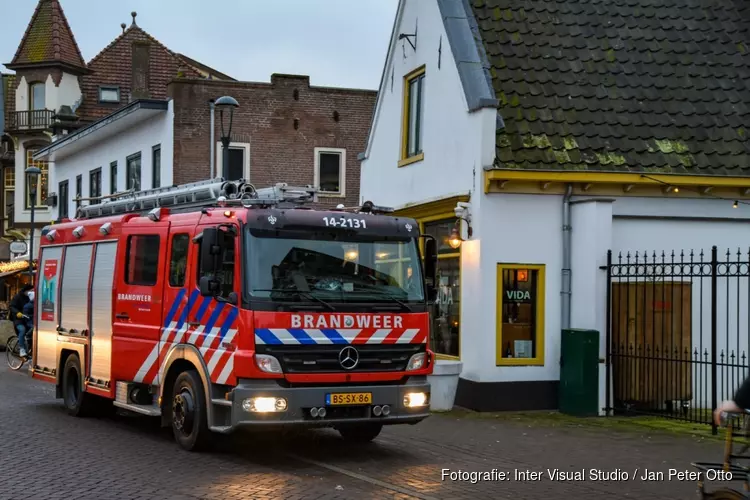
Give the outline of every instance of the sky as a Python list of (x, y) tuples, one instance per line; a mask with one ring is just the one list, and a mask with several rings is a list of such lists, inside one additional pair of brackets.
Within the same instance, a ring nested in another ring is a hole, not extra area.
[[(173, 51), (182, 53), (238, 80), (246, 81), (269, 82), (272, 73), (309, 75), (311, 85), (377, 90), (399, 0), (65, 0), (59, 0), (84, 58), (87, 62), (122, 32), (120, 23), (132, 24), (131, 11), (137, 12), (136, 22), (139, 26)], [(10, 63), (37, 4), (36, 0), (15, 1), (12, 9), (4, 8), (0, 35), (0, 63)], [(1, 65), (0, 72), (13, 73)]]

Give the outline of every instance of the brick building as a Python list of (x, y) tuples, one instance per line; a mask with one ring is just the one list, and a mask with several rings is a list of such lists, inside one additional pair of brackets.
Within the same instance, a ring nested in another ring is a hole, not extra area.
[[(234, 111), (231, 136), (229, 178), (247, 178), (259, 188), (278, 182), (318, 186), (321, 191), (320, 203), (336, 205), (340, 203), (350, 206), (359, 204), (359, 166), (356, 155), (364, 149), (376, 96), (376, 91), (311, 86), (307, 76), (273, 74), (270, 83), (260, 83), (175, 79), (168, 85), (168, 95), (174, 100), (175, 142), (174, 158), (176, 184), (207, 178), (209, 169), (215, 177), (222, 175), (222, 159), (220, 115), (215, 113), (213, 135), (211, 129), (212, 101), (225, 94), (234, 97), (241, 106)], [(212, 159), (211, 143), (216, 153)]]

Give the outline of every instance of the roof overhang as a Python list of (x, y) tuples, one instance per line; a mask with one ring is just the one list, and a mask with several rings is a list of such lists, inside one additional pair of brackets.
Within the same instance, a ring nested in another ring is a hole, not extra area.
[(47, 62), (19, 63), (7, 63), (3, 65), (9, 69), (15, 71), (29, 69), (36, 69), (59, 68), (76, 75), (85, 75), (93, 73), (92, 69), (60, 61), (45, 61)]
[(49, 161), (57, 161), (63, 159), (84, 149), (118, 134), (161, 113), (166, 112), (169, 108), (169, 100), (162, 100), (143, 99), (135, 101), (107, 116), (57, 140), (48, 146), (39, 150), (33, 157), (36, 160), (45, 159)]
[(485, 193), (514, 193), (559, 194), (564, 193), (568, 185), (573, 186), (573, 193), (579, 195), (638, 196), (669, 196), (689, 198), (702, 197), (733, 200), (740, 198), (750, 198), (750, 177), (735, 177), (711, 175), (690, 175), (682, 174), (635, 172), (550, 171), (490, 168), (484, 171), (484, 179)]

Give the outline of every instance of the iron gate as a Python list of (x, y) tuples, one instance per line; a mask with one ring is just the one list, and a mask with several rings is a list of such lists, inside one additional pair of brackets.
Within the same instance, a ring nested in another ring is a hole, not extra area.
[(750, 350), (750, 250), (720, 251), (714, 245), (709, 254), (700, 251), (686, 250), (666, 252), (620, 253), (614, 258), (611, 249), (607, 256), (607, 317), (606, 346), (607, 354), (606, 391), (607, 415), (648, 414), (712, 425), (715, 434), (716, 428), (712, 421), (712, 410), (722, 400), (731, 398), (747, 374), (748, 363), (747, 354)]

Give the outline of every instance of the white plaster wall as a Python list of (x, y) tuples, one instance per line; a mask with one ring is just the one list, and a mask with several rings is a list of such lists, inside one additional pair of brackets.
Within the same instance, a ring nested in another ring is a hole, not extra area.
[(77, 76), (63, 72), (59, 87), (55, 87), (51, 77), (48, 77), (46, 84), (46, 108), (57, 112), (62, 105), (73, 106), (81, 97), (82, 94)]
[[(45, 108), (49, 110), (58, 111), (61, 105), (68, 105), (72, 107), (75, 102), (79, 100), (82, 94), (77, 76), (67, 73), (63, 73), (59, 86), (56, 86), (52, 76), (48, 75), (45, 81)], [(16, 94), (16, 110), (29, 110), (29, 82), (24, 76), (20, 79)]]
[[(82, 197), (89, 197), (89, 172), (97, 168), (102, 167), (102, 195), (110, 194), (110, 163), (117, 160), (117, 191), (124, 191), (126, 184), (126, 157), (141, 152), (141, 189), (152, 189), (152, 147), (161, 144), (161, 187), (173, 185), (173, 101), (170, 101), (168, 111), (136, 125), (110, 138), (55, 162), (51, 182), (51, 191), (59, 194), (59, 183), (67, 179), (69, 184), (69, 214), (72, 218), (75, 213), (76, 176), (82, 174)], [(58, 207), (55, 207), (50, 215), (53, 220), (57, 218)]]
[[(397, 206), (470, 191), (474, 183), (474, 171), (481, 179), (481, 166), (492, 162), (492, 158), (486, 161), (482, 160), (482, 142), (488, 134), (494, 136), (496, 110), (483, 110), (469, 114), (455, 62), (445, 33), (439, 9), (435, 1), (407, 0), (396, 33), (413, 33), (418, 22), (418, 36), (416, 53), (405, 39), (395, 43), (387, 66), (372, 131), (372, 142), (368, 158), (362, 162), (360, 193), (362, 200), (371, 200), (378, 205)], [(404, 83), (403, 76), (425, 64), (423, 138), (424, 160), (399, 168)], [(438, 49), (442, 37), (441, 65), (438, 69)]]
[[(461, 377), (483, 382), (536, 380), (559, 380), (560, 326), (560, 308), (562, 224), (561, 196), (547, 196), (504, 194), (480, 195), (482, 209), (474, 212), (474, 226), (477, 230), (472, 241), (463, 243), (464, 261), (476, 265), (462, 267), (462, 317), (461, 350), (464, 367)], [(545, 366), (496, 366), (497, 263), (545, 264)]]

